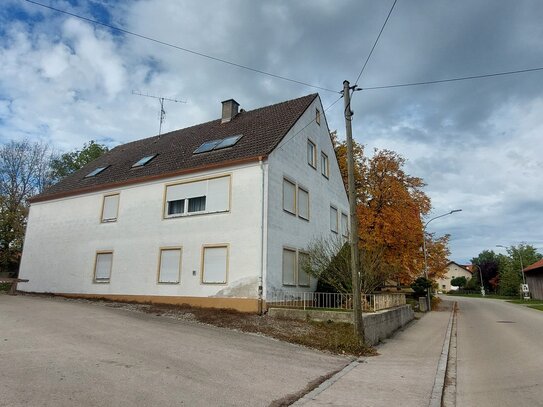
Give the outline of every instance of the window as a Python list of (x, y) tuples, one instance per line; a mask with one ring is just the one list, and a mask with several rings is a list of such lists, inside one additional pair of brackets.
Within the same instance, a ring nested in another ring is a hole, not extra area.
[(316, 109), (316, 113), (315, 120), (318, 126), (319, 124), (320, 126), (320, 113), (319, 109)]
[(94, 282), (99, 283), (109, 283), (111, 274), (113, 253), (111, 250), (107, 252), (97, 252), (95, 260)]
[(337, 233), (338, 233), (338, 211), (335, 207), (331, 206), (330, 207), (330, 228), (332, 232)]
[(230, 210), (230, 176), (213, 178), (197, 181), (193, 181), (170, 185), (166, 185), (166, 201), (164, 207), (164, 217), (167, 218), (208, 213), (225, 212)]
[(160, 252), (159, 268), (158, 283), (164, 283), (177, 284), (180, 282), (181, 262), (181, 248), (169, 248), (165, 249), (161, 249)]
[(97, 175), (103, 171), (107, 168), (109, 167), (107, 166), (103, 166), (105, 167), (99, 167), (94, 170), (86, 175), (85, 178), (93, 177)]
[(203, 248), (202, 275), (202, 283), (207, 284), (225, 284), (227, 281), (228, 259), (228, 246), (209, 246)]
[(312, 166), (314, 168), (316, 168), (316, 146), (311, 140), (307, 140), (307, 158), (308, 164)]
[(119, 198), (119, 194), (110, 195), (104, 196), (103, 201), (101, 221), (102, 223), (113, 222), (117, 221), (118, 212)]
[(309, 264), (309, 256), (308, 254), (303, 252), (299, 252), (298, 255), (298, 285), (301, 286), (308, 287), (310, 284), (310, 276), (304, 271)]
[(308, 220), (309, 220), (309, 192), (300, 187), (298, 187), (298, 201), (297, 199), (298, 207), (298, 216), (303, 219)]
[(148, 163), (158, 155), (156, 154), (148, 156), (142, 158), (138, 161), (132, 165), (132, 168), (136, 168), (145, 166)]
[(321, 152), (321, 174), (327, 178), (329, 178), (329, 163), (328, 156), (323, 152)]
[(288, 212), (295, 215), (296, 213), (296, 184), (284, 178), (283, 181), (283, 209)]
[(348, 215), (344, 213), (342, 213), (341, 216), (341, 222), (342, 234), (344, 237), (348, 237), (349, 233), (349, 224)]
[(192, 154), (197, 154), (225, 148), (234, 146), (242, 137), (244, 135), (236, 135), (234, 136), (230, 136), (223, 139), (219, 139), (215, 140), (207, 141), (201, 144)]
[(282, 281), (283, 285), (288, 286), (296, 286), (296, 251), (291, 249), (283, 248), (282, 267)]

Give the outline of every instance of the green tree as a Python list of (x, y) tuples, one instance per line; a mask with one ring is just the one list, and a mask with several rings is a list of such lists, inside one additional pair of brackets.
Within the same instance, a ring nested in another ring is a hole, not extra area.
[(500, 263), (499, 256), (494, 251), (490, 250), (483, 250), (476, 258), (471, 259), (471, 263), (479, 267), (481, 271), (483, 279), (482, 283), (487, 291), (490, 289), (492, 291), (496, 291), (499, 279), (499, 275)]
[(58, 157), (52, 160), (51, 165), (52, 176), (56, 182), (57, 181), (78, 170), (88, 163), (99, 157), (109, 150), (105, 145), (99, 144), (92, 140), (84, 145), (82, 149), (65, 153)]
[(464, 288), (467, 284), (468, 281), (465, 276), (459, 276), (461, 277), (456, 277), (451, 280), (451, 285), (460, 288)]
[(519, 294), (520, 285), (523, 281), (522, 269), (536, 262), (542, 258), (542, 255), (531, 245), (522, 243), (516, 246), (510, 246), (507, 250), (507, 256), (503, 255), (499, 257), (500, 262), (499, 273), (499, 285), (498, 292), (503, 295), (515, 296)]

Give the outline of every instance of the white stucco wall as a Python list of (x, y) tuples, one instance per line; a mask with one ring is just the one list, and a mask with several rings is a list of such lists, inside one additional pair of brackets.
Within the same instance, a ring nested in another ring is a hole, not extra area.
[[(19, 277), (31, 280), (19, 288), (26, 291), (68, 293), (150, 295), (187, 296), (231, 296), (256, 298), (258, 294), (258, 281), (261, 269), (262, 170), (258, 163), (173, 178), (56, 200), (32, 204), (29, 217)], [(231, 174), (231, 207), (229, 212), (168, 219), (162, 219), (165, 184), (181, 180), (188, 180), (221, 174)], [(224, 285), (207, 285), (201, 283), (202, 245), (224, 243), (229, 244), (229, 261), (228, 282)], [(182, 264), (180, 284), (157, 284), (159, 247), (182, 246)], [(96, 251), (109, 250), (114, 252), (110, 283), (92, 283)], [(103, 196), (111, 193), (120, 193), (118, 220), (112, 223), (100, 223)]]
[(464, 276), (468, 280), (472, 278), (472, 274), (467, 270), (461, 267), (454, 263), (449, 263), (446, 268), (446, 273), (443, 278), (437, 280), (438, 287), (438, 291), (445, 292), (458, 289), (458, 287), (451, 286), (451, 281), (453, 278), (460, 277)]
[[(341, 236), (341, 216), (339, 234), (335, 234), (330, 231), (330, 205), (337, 206), (339, 213), (349, 214), (347, 195), (341, 177), (320, 100), (317, 98), (288, 133), (278, 147), (268, 157), (268, 199), (266, 284), (265, 291), (267, 296), (277, 290), (290, 291), (307, 291), (316, 287), (316, 281), (312, 279), (311, 288), (303, 287), (286, 287), (282, 285), (282, 255), (283, 247), (305, 250), (313, 239), (321, 237), (330, 238), (337, 238)], [(283, 177), (296, 182), (309, 192), (310, 220), (306, 221), (283, 210)], [(317, 169), (310, 166), (307, 161), (307, 138), (317, 145)], [(329, 157), (330, 174), (328, 179), (321, 174), (321, 150)], [(314, 120), (317, 107), (321, 115), (321, 123), (319, 126)]]

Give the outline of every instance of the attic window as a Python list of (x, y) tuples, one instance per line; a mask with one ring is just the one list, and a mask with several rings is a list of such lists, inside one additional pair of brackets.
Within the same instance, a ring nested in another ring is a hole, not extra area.
[(132, 168), (142, 167), (144, 166), (158, 155), (156, 154), (148, 156), (142, 158), (134, 164), (133, 163)]
[(85, 178), (93, 177), (97, 175), (106, 169), (109, 166), (105, 166), (103, 167), (99, 167), (94, 170), (85, 176)]
[(230, 136), (223, 139), (214, 140), (205, 142), (196, 149), (192, 154), (196, 154), (216, 150), (217, 150), (233, 146), (241, 139), (242, 135), (236, 135), (234, 136)]

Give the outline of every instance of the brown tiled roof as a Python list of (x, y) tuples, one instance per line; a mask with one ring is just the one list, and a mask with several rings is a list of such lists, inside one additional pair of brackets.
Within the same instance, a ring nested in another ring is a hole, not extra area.
[(535, 270), (538, 269), (542, 269), (538, 271), (543, 271), (543, 258), (535, 263), (523, 269), (524, 272)]
[[(273, 151), (281, 140), (318, 95), (312, 94), (300, 98), (249, 111), (242, 111), (229, 122), (223, 124), (220, 119), (164, 134), (132, 142), (116, 147), (49, 188), (43, 193), (34, 197), (33, 202), (42, 201), (132, 183), (178, 174), (253, 160), (266, 156)], [(197, 154), (192, 154), (203, 142), (240, 134), (244, 135), (233, 147)], [(133, 169), (132, 165), (142, 158), (155, 154), (159, 155), (145, 166)], [(107, 166), (105, 170), (94, 177), (84, 178), (94, 169)]]

